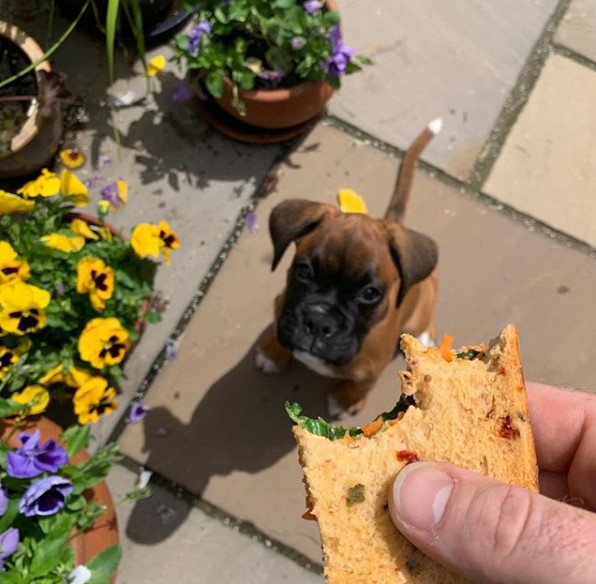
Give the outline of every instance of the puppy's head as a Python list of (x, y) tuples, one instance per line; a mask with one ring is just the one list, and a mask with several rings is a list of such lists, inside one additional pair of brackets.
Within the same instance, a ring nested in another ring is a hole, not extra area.
[(367, 334), (375, 324), (388, 317), (389, 312), (397, 308), (409, 288), (429, 275), (437, 263), (437, 247), (430, 238), (393, 223), (359, 214), (345, 214), (335, 207), (303, 200), (288, 200), (275, 207), (270, 215), (270, 232), (274, 248), (273, 271), (278, 264), (290, 243), (296, 242), (296, 253), (288, 273), (287, 286), (278, 308), (277, 335), (280, 343), (293, 351), (325, 365), (340, 366), (348, 364), (359, 351)]

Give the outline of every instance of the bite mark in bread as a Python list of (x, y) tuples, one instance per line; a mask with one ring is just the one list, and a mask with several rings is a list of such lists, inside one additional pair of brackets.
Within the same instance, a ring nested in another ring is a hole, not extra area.
[(299, 406), (289, 405), (288, 410), (297, 425), (293, 429), (299, 448), (299, 458), (304, 471), (310, 513), (319, 523), (326, 577), (329, 584), (387, 583), (454, 584), (466, 581), (435, 563), (411, 545), (394, 527), (387, 510), (389, 490), (395, 476), (405, 465), (419, 459), (449, 462), (537, 492), (537, 469), (533, 438), (526, 403), (525, 389), (516, 328), (509, 324), (488, 346), (482, 344), (453, 350), (449, 338), (437, 348), (426, 348), (410, 335), (404, 335), (401, 342), (408, 368), (399, 374), (402, 386), (400, 399), (394, 411), (381, 415), (364, 428), (345, 428), (333, 426), (321, 419), (313, 420), (300, 415)]

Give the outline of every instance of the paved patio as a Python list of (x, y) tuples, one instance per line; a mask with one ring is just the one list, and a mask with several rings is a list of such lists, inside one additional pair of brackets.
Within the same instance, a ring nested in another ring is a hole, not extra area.
[[(379, 0), (373, 6), (354, 0), (339, 0), (346, 41), (375, 64), (347, 79), (329, 106), (329, 116), (299, 141), (279, 146), (249, 146), (225, 139), (209, 128), (191, 104), (173, 104), (170, 96), (179, 74), (172, 65), (148, 87), (138, 64), (119, 59), (116, 83), (107, 86), (102, 42), (78, 31), (55, 55), (55, 65), (69, 73), (69, 87), (80, 94), (91, 114), (88, 125), (69, 138), (89, 155), (83, 174), (128, 180), (131, 202), (113, 221), (125, 230), (140, 220), (167, 219), (183, 241), (169, 268), (160, 267), (157, 286), (169, 303), (162, 322), (149, 328), (127, 365), (120, 412), (102, 421), (95, 430), (96, 440), (118, 439), (128, 460), (108, 481), (116, 494), (127, 491), (139, 465), (154, 470), (155, 496), (134, 506), (123, 505), (119, 515), (124, 551), (118, 582), (157, 584), (175, 578), (179, 583), (322, 582), (318, 567), (321, 561), (317, 525), (303, 520), (304, 494), (295, 446), (282, 404), (289, 398), (300, 401), (309, 415), (324, 415), (324, 390), (331, 383), (295, 364), (283, 375), (265, 378), (253, 366), (255, 343), (271, 321), (273, 297), (280, 291), (291, 253), (274, 273), (269, 272), (272, 252), (266, 226), (271, 207), (287, 198), (300, 197), (334, 203), (338, 188), (352, 188), (364, 197), (373, 216), (384, 212), (404, 149), (429, 121), (440, 115), (445, 129), (428, 148), (416, 176), (405, 224), (434, 237), (441, 249), (437, 333), (451, 332), (459, 345), (489, 339), (508, 321), (519, 326), (527, 379), (596, 390), (594, 375), (596, 316), (593, 306), (596, 272), (596, 10), (589, 0), (503, 0), (494, 6), (480, 0), (425, 1)], [(363, 412), (347, 423), (357, 425), (394, 406), (400, 360), (390, 365)], [(121, 143), (119, 147), (110, 128), (105, 94), (120, 95), (129, 90), (142, 101), (114, 113)], [(125, 426), (126, 405), (137, 394), (153, 409), (141, 425)], [(245, 212), (255, 208), (258, 228), (249, 231), (244, 223)], [(166, 359), (165, 343), (178, 352), (175, 360)], [(156, 47), (150, 54), (170, 54), (169, 47)]]

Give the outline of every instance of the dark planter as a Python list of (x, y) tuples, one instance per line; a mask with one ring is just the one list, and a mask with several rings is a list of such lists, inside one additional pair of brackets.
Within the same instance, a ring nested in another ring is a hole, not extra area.
[[(182, 0), (139, 0), (143, 21), (143, 28), (145, 40), (148, 44), (161, 42), (178, 30), (191, 16), (191, 12), (184, 8)], [(97, 11), (90, 6), (83, 17), (83, 24), (88, 28), (93, 29), (103, 34), (105, 30), (105, 16), (107, 12), (108, 0), (94, 0)], [(73, 18), (78, 15), (84, 4), (84, 0), (58, 0), (58, 5), (63, 13)], [(134, 36), (131, 30), (127, 19), (121, 6), (119, 19), (121, 39), (126, 42), (134, 42)]]

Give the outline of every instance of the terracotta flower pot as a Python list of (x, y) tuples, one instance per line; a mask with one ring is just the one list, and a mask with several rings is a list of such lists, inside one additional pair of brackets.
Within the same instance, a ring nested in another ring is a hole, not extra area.
[[(224, 90), (221, 98), (209, 97), (207, 101), (197, 100), (197, 104), (209, 123), (223, 133), (240, 141), (262, 143), (276, 143), (307, 132), (324, 111), (327, 103), (333, 95), (333, 89), (327, 81), (323, 80), (301, 82), (289, 88), (252, 90), (238, 89), (238, 96), (245, 106), (245, 115), (240, 114), (233, 104), (233, 83), (227, 76), (224, 80)], [(338, 11), (336, 0), (325, 0), (325, 8), (330, 11)]]
[[(89, 531), (77, 534), (70, 542), (75, 552), (75, 565), (85, 564), (101, 551), (111, 546), (119, 543), (118, 527), (114, 504), (110, 492), (104, 480), (85, 492), (85, 497), (89, 500), (93, 500), (106, 507), (106, 512), (100, 517)], [(62, 428), (44, 416), (32, 416), (19, 426), (19, 431), (33, 432), (36, 428), (40, 430), (42, 440), (57, 439), (62, 432)], [(0, 420), (0, 438), (4, 442), (12, 432), (14, 428), (12, 424), (5, 420)], [(89, 459), (89, 455), (85, 450), (70, 459), (73, 463), (77, 464)], [(20, 446), (17, 431), (8, 439), (8, 444), (12, 447)], [(115, 574), (111, 580), (115, 583)]]
[[(23, 176), (34, 172), (46, 164), (54, 155), (58, 148), (62, 133), (63, 127), (62, 123), (63, 117), (61, 109), (57, 107), (50, 118), (41, 117), (38, 100), (32, 100), (27, 111), (27, 118), (20, 130), (13, 138), (10, 147), (10, 151), (0, 156), (0, 179)], [(21, 50), (29, 63), (35, 62), (43, 57), (44, 52), (35, 40), (13, 24), (5, 21), (0, 21), (0, 39), (5, 39)], [(46, 60), (39, 63), (34, 70), (39, 81), (39, 71), (51, 72), (50, 63)]]
[(241, 115), (233, 105), (233, 94), (231, 81), (227, 77), (224, 81), (224, 92), (221, 98), (216, 100), (219, 106), (231, 116), (240, 121), (255, 127), (275, 130), (290, 128), (304, 123), (321, 114), (333, 93), (331, 86), (325, 81), (306, 81), (289, 88), (266, 90), (239, 90), (239, 97), (246, 105), (246, 115)]

